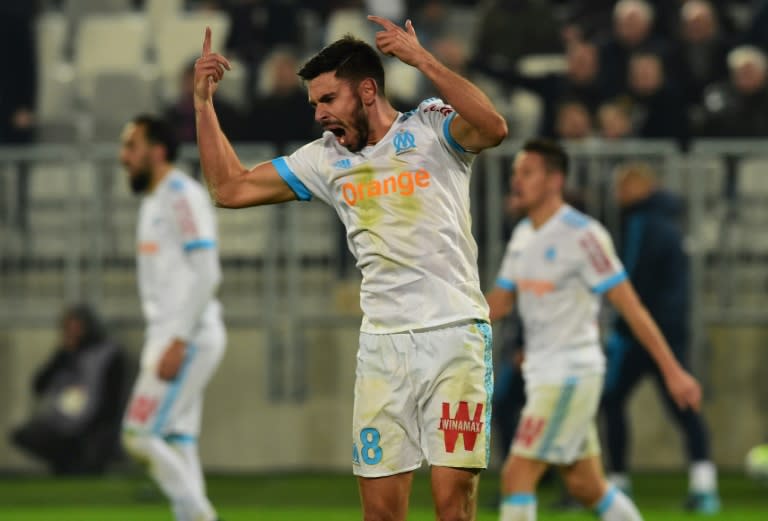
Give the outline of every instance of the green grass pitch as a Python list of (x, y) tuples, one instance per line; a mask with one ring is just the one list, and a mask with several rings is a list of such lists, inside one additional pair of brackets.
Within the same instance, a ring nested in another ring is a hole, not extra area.
[[(170, 511), (154, 486), (145, 478), (135, 475), (98, 478), (62, 479), (6, 476), (0, 478), (0, 521), (172, 521)], [(209, 492), (224, 521), (270, 520), (275, 521), (351, 521), (361, 519), (355, 481), (352, 476), (332, 474), (277, 474), (253, 476), (213, 476), (208, 479)], [(768, 486), (749, 480), (738, 474), (726, 473), (721, 478), (721, 493), (724, 505), (723, 512), (715, 516), (694, 516), (681, 509), (686, 489), (685, 475), (680, 474), (657, 474), (637, 475), (634, 486), (635, 497), (646, 521), (690, 521), (697, 518), (718, 521), (768, 521)], [(551, 486), (543, 486), (539, 496), (539, 520), (544, 521), (583, 521), (596, 519), (590, 512), (557, 512), (548, 507), (556, 496)], [(419, 473), (415, 479), (409, 520), (425, 521), (434, 519), (431, 509), (427, 474)], [(486, 472), (481, 481), (479, 521), (496, 521), (497, 515), (492, 507), (498, 484), (498, 476)]]

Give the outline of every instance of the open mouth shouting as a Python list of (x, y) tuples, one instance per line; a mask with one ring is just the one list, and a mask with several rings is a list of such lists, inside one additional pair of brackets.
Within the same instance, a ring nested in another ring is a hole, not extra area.
[(332, 132), (336, 137), (339, 144), (343, 146), (349, 146), (346, 129), (339, 125), (332, 124), (324, 126), (324, 130)]

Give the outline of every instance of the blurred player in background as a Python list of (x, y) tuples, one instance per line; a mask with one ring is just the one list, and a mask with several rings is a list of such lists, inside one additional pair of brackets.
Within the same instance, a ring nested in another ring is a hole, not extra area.
[(199, 147), (203, 170), (217, 204), (228, 207), (247, 207), (316, 197), (335, 208), (347, 230), (348, 244), (363, 274), (361, 304), (364, 312), (357, 362), (351, 463), (358, 480), (365, 519), (405, 520), (413, 473), (425, 458), (431, 466), (432, 490), (438, 519), (467, 520), (475, 519), (479, 471), (488, 465), (490, 414), (493, 381), (488, 310), (479, 285), (477, 250), (471, 231), (469, 184), (472, 160), (479, 151), (499, 144), (507, 134), (507, 124), (478, 87), (446, 68), (422, 47), (409, 20), (404, 29), (381, 17), (368, 17), (384, 29), (375, 36), (379, 50), (419, 69), (435, 86), (445, 100), (431, 98), (404, 115), (393, 108), (385, 96), (384, 70), (376, 49), (350, 36), (337, 40), (308, 61), (298, 73), (307, 82), (309, 101), (325, 134), (286, 157), (244, 168), (218, 124), (212, 96), (230, 63), (210, 50), (210, 30), (206, 31), (202, 57), (198, 60), (195, 89)]
[(137, 117), (124, 128), (120, 158), (127, 171), (129, 183), (134, 193), (142, 196), (138, 226), (137, 255), (139, 290), (147, 326), (140, 370), (128, 407), (123, 426), (125, 447), (136, 458), (147, 463), (151, 475), (170, 501), (177, 521), (214, 521), (217, 516), (207, 497), (197, 447), (203, 404), (203, 391), (222, 358), (226, 340), (220, 305), (215, 296), (221, 275), (217, 246), (215, 214), (205, 188), (174, 166), (178, 145), (173, 128), (161, 119), (144, 115)]
[(515, 159), (513, 189), (528, 217), (517, 226), (509, 243), (495, 288), (487, 294), (492, 321), (511, 313), (517, 294), (525, 335), (525, 359), (523, 364), (527, 401), (512, 449), (502, 471), (502, 492), (501, 521), (530, 521), (536, 519), (536, 489), (538, 481), (550, 464), (559, 467), (571, 495), (596, 512), (603, 521), (636, 521), (642, 518), (632, 501), (617, 488), (608, 485), (603, 473), (595, 421), (603, 384), (605, 361), (599, 341), (597, 322), (601, 295), (605, 294), (622, 315), (658, 365), (671, 394), (678, 406), (697, 408), (700, 400), (700, 389), (697, 383), (678, 363), (656, 325), (637, 297), (603, 227), (594, 220), (563, 202), (563, 191), (569, 158), (559, 145), (544, 139), (527, 142)]
[[(616, 194), (622, 213), (622, 225), (620, 258), (639, 297), (664, 334), (677, 358), (683, 365), (687, 364), (689, 339), (690, 285), (689, 262), (683, 246), (683, 235), (679, 226), (680, 213), (683, 209), (680, 199), (660, 188), (654, 171), (646, 163), (629, 163), (619, 167)], [(716, 467), (710, 458), (709, 435), (702, 416), (694, 410), (678, 408), (664, 386), (663, 376), (647, 352), (635, 338), (627, 322), (618, 316), (606, 341), (607, 367), (603, 400), (609, 464), (609, 481), (626, 491), (631, 490), (627, 459), (628, 437), (626, 407), (631, 394), (644, 376), (652, 374), (667, 407), (683, 436), (689, 461), (689, 496), (686, 507), (692, 510), (709, 514), (717, 512), (720, 508), (717, 486)]]

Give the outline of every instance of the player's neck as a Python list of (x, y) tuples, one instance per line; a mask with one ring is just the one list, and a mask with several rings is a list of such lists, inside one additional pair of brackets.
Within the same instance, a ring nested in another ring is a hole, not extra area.
[(553, 197), (545, 201), (540, 205), (532, 209), (528, 212), (528, 216), (535, 230), (538, 229), (551, 219), (562, 207), (565, 203), (561, 197)]
[(156, 188), (165, 178), (173, 169), (173, 164), (165, 163), (154, 170), (149, 188), (147, 192), (152, 193)]
[(384, 138), (396, 120), (398, 112), (387, 102), (377, 104), (375, 111), (371, 111), (369, 117), (369, 132), (368, 145), (374, 145)]

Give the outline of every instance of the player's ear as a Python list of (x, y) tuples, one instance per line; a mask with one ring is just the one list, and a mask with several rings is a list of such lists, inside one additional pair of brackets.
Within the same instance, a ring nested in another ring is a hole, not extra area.
[(375, 100), (378, 94), (378, 86), (373, 78), (367, 78), (359, 82), (358, 89), (358, 94), (362, 100), (363, 104), (368, 105), (372, 104)]

